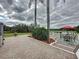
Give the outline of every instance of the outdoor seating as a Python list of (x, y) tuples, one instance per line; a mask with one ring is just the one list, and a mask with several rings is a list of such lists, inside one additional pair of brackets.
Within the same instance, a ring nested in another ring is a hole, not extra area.
[(77, 39), (77, 35), (67, 34), (63, 36), (64, 40), (67, 41), (75, 41)]

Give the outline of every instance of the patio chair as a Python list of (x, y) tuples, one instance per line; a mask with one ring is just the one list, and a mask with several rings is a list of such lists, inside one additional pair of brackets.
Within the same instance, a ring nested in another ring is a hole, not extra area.
[(63, 36), (64, 40), (66, 41), (70, 41), (71, 38), (69, 34), (67, 34)]

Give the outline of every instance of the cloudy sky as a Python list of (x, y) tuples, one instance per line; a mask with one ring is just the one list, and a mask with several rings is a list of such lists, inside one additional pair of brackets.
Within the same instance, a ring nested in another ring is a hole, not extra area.
[[(29, 9), (29, 4), (30, 0), (0, 0), (0, 22), (2, 22), (7, 25), (10, 26), (17, 25), (15, 24), (20, 24), (20, 23), (29, 25), (34, 23), (34, 0), (31, 2), (31, 5)], [(50, 0), (50, 28), (60, 28), (66, 25), (78, 26), (79, 24), (79, 0)], [(41, 26), (42, 26), (46, 27), (47, 23), (46, 14), (46, 0), (44, 0), (43, 4), (38, 0), (37, 5), (37, 23)]]

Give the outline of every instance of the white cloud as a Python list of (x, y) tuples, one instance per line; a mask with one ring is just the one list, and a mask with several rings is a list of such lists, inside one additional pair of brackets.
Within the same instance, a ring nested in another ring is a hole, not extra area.
[[(79, 25), (79, 19), (78, 21), (79, 17), (79, 7), (78, 9), (79, 5), (79, 2), (78, 4), (79, 0), (73, 1), (75, 0), (70, 1), (72, 0), (68, 1), (67, 0), (66, 6), (65, 4), (64, 8), (59, 8), (61, 7), (57, 8), (56, 6), (56, 9), (54, 8), (54, 10), (52, 10), (53, 8), (52, 6), (54, 6), (55, 7), (54, 4), (52, 4), (53, 2), (52, 1), (54, 0), (50, 0), (51, 2), (51, 6), (50, 5), (51, 11), (50, 9), (50, 16), (51, 20), (50, 23), (51, 21), (50, 28), (60, 28), (64, 26), (65, 25), (71, 25), (75, 26)], [(30, 24), (35, 22), (31, 20), (31, 22), (30, 19), (34, 18), (33, 19), (35, 18), (33, 17), (29, 19), (28, 19), (29, 17), (30, 16), (34, 16), (33, 12), (34, 14), (34, 3), (30, 6), (32, 7), (25, 10), (21, 13), (18, 13), (13, 10), (12, 9), (12, 13), (10, 14), (8, 14), (9, 10), (8, 12), (6, 9), (5, 10), (1, 4), (0, 6), (4, 12), (0, 13), (0, 15), (4, 16), (5, 17), (0, 17), (0, 20), (6, 24), (8, 25), (12, 25), (11, 26), (16, 24), (20, 24), (20, 23), (29, 25)], [(39, 9), (37, 9), (38, 11), (36, 12), (40, 14), (37, 14), (37, 18), (38, 24), (40, 24), (42, 26), (46, 27), (47, 23), (47, 22), (46, 18), (47, 20), (46, 13), (46, 5), (45, 7), (40, 3), (38, 2), (37, 8)], [(15, 18), (14, 20), (11, 16), (22, 16), (26, 19), (24, 20), (20, 20)], [(17, 1), (16, 4), (19, 3), (18, 5), (22, 2), (23, 3), (20, 5), (24, 5), (22, 4), (27, 2), (26, 0), (21, 0), (22, 1), (20, 2), (19, 2), (20, 0), (16, 0)], [(10, 15), (11, 18), (9, 18)], [(26, 21), (28, 20), (29, 20), (30, 21)]]

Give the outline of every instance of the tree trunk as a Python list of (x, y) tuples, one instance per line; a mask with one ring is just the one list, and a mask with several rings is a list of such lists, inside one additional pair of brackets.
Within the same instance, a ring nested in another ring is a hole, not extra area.
[(49, 6), (50, 8), (49, 4), (51, 4), (49, 2), (51, 1), (47, 0), (47, 24), (48, 36), (48, 42), (50, 43), (49, 35), (50, 27), (50, 11)]
[(35, 23), (34, 21), (35, 24), (35, 28), (37, 25), (37, 0), (35, 0), (35, 21), (34, 19)]

